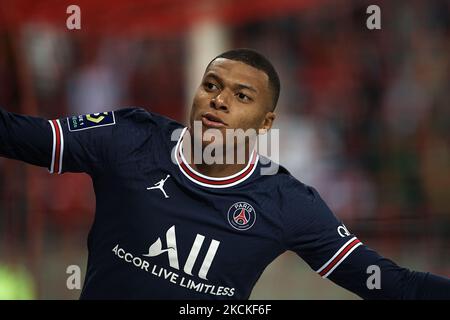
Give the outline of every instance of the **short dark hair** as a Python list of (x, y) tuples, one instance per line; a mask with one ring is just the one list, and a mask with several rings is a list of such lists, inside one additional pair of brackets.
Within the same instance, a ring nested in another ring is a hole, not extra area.
[(280, 90), (280, 82), (279, 77), (274, 67), (270, 61), (266, 57), (260, 53), (252, 49), (244, 48), (239, 48), (237, 49), (229, 50), (217, 56), (210, 61), (206, 69), (207, 70), (214, 61), (219, 58), (223, 58), (236, 61), (239, 61), (251, 66), (264, 72), (268, 75), (269, 81), (269, 87), (272, 91), (272, 111), (274, 110), (277, 104), (279, 96)]

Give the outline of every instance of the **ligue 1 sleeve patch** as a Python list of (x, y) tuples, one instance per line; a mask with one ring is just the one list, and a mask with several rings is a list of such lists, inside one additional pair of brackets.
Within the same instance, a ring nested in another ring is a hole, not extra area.
[(114, 111), (106, 112), (83, 115), (68, 117), (67, 119), (69, 131), (74, 132), (72, 131), (77, 131), (95, 128), (104, 126), (115, 125), (115, 120)]

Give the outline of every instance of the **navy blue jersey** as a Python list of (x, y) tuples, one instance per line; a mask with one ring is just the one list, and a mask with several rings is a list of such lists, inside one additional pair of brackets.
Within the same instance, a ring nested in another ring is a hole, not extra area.
[[(315, 189), (300, 182), (281, 166), (274, 175), (262, 174), (262, 169), (271, 163), (254, 152), (245, 168), (232, 176), (221, 178), (208, 177), (197, 172), (186, 162), (180, 150), (185, 127), (175, 121), (139, 108), (128, 108), (115, 111), (50, 120), (10, 113), (0, 109), (0, 155), (48, 168), (51, 173), (84, 172), (91, 176), (96, 196), (96, 212), (94, 222), (88, 237), (88, 266), (81, 299), (248, 299), (255, 284), (267, 265), (288, 249), (296, 252), (315, 272), (364, 298), (381, 298), (386, 299), (450, 297), (449, 279), (400, 267), (367, 247), (332, 213)], [(377, 266), (381, 272), (381, 283), (374, 287), (368, 284), (370, 266)]]

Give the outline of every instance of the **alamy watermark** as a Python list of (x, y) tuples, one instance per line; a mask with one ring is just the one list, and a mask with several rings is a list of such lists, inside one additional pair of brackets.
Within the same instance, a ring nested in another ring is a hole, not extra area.
[(67, 29), (72, 30), (80, 30), (81, 28), (81, 10), (79, 6), (77, 5), (69, 5), (66, 10), (66, 14), (71, 14), (67, 17), (66, 21), (66, 25)]
[(376, 30), (374, 29), (380, 30), (381, 28), (381, 10), (379, 6), (377, 5), (369, 5), (366, 10), (366, 13), (371, 15), (367, 18), (366, 23), (366, 27), (370, 30)]
[(380, 289), (381, 289), (381, 270), (379, 266), (375, 265), (369, 265), (365, 273), (370, 274), (366, 282), (366, 285), (369, 290)]
[(80, 290), (81, 288), (81, 268), (77, 265), (69, 265), (66, 269), (66, 273), (69, 274), (66, 281), (66, 285), (67, 289), (72, 290)]
[(187, 130), (180, 128), (173, 131), (170, 139), (175, 142), (181, 140), (180, 137), (183, 133), (182, 141), (187, 143), (180, 145), (176, 144), (172, 150), (172, 160), (176, 165), (179, 153), (190, 162), (194, 164), (245, 164), (252, 159), (248, 159), (254, 149), (257, 153), (268, 157), (259, 159), (264, 166), (261, 167), (261, 175), (271, 175), (276, 174), (279, 164), (279, 129), (264, 130), (246, 129), (248, 130), (227, 128), (223, 130), (212, 128), (203, 130), (202, 121), (194, 121), (193, 129)]
[[(71, 4), (66, 9), (66, 13), (70, 15), (66, 18), (66, 25), (67, 29), (72, 30), (81, 30), (81, 9), (79, 5)], [(381, 8), (377, 5), (369, 5), (366, 10), (366, 13), (371, 15), (366, 19), (366, 27), (370, 30), (381, 30)]]

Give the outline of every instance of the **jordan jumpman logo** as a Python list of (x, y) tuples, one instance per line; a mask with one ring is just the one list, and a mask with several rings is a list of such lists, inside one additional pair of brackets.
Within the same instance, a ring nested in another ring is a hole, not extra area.
[(165, 198), (169, 198), (169, 197), (163, 188), (164, 186), (165, 181), (171, 176), (168, 174), (165, 179), (161, 179), (159, 182), (155, 183), (153, 187), (148, 187), (147, 190), (156, 189), (160, 189), (163, 194), (164, 194)]

